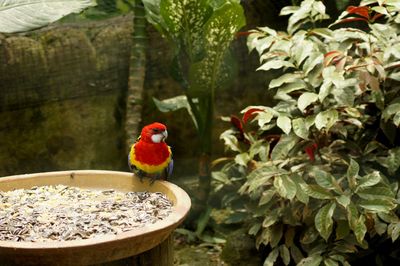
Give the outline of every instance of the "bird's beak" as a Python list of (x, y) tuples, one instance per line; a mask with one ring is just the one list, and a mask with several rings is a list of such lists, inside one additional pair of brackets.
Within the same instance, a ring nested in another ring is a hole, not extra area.
[(163, 137), (163, 140), (167, 139), (168, 135), (167, 129), (166, 131), (165, 129), (162, 133)]

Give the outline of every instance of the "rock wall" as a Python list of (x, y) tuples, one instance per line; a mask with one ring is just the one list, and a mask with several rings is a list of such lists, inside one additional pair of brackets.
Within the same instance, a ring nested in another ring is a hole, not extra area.
[(126, 170), (126, 153), (124, 128), (125, 100), (128, 83), (129, 61), (131, 45), (132, 17), (128, 16), (104, 21), (57, 26), (25, 34), (7, 35), (0, 35), (0, 176), (23, 173), (73, 169), (101, 169)]

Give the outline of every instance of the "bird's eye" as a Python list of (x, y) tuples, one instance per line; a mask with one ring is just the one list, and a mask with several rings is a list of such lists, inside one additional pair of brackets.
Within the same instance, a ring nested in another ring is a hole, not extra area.
[(160, 131), (161, 130), (155, 128), (151, 130), (155, 133), (159, 133)]

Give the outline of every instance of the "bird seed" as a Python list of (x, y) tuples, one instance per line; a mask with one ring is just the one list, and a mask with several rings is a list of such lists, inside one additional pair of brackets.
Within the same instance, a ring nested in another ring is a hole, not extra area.
[(94, 190), (58, 185), (56, 186), (42, 186), (29, 189), (19, 189), (6, 192), (0, 191), (0, 240), (4, 241), (35, 242), (63, 241), (87, 239), (110, 235), (114, 235), (139, 228), (166, 218), (172, 211), (172, 204), (165, 195), (159, 192), (129, 192), (125, 193), (112, 190)]

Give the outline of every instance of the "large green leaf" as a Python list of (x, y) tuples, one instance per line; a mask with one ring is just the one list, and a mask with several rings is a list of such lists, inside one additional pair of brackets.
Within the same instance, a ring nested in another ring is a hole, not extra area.
[(355, 188), (357, 184), (356, 177), (358, 176), (359, 170), (359, 165), (355, 160), (351, 159), (350, 158), (350, 163), (348, 168), (347, 170), (347, 174), (346, 174), (349, 186), (351, 189), (355, 189)]
[(152, 24), (158, 30), (162, 33), (165, 34), (167, 33), (165, 23), (162, 18), (160, 12), (160, 6), (161, 0), (141, 0), (145, 8), (146, 16), (148, 22)]
[(381, 177), (378, 171), (374, 171), (374, 172), (360, 178), (359, 177), (358, 184), (358, 189), (365, 187), (369, 187), (373, 186), (377, 184), (381, 181)]
[(160, 5), (160, 13), (165, 23), (167, 30), (178, 44), (182, 38), (184, 42), (185, 48), (189, 56), (192, 60), (200, 54), (203, 48), (203, 27), (211, 15), (212, 13), (212, 7), (208, 4), (209, 0), (161, 0)]
[(338, 121), (339, 117), (339, 116), (338, 112), (334, 109), (330, 109), (319, 113), (318, 114), (315, 119), (315, 125), (318, 130), (321, 130), (322, 128), (326, 128), (327, 131)]
[(291, 134), (289, 135), (282, 135), (279, 141), (276, 145), (272, 151), (271, 155), (271, 159), (273, 160), (277, 160), (286, 158), (288, 154), (297, 143), (298, 143), (299, 139), (295, 134)]
[(279, 253), (279, 250), (280, 249), (276, 248), (272, 250), (268, 255), (263, 264), (263, 266), (273, 266), (275, 262), (278, 257)]
[(324, 188), (329, 190), (336, 189), (340, 189), (336, 180), (334, 176), (333, 176), (329, 173), (321, 169), (317, 168), (313, 168), (310, 172), (310, 175), (313, 176), (316, 181), (318, 185)]
[(400, 103), (393, 103), (395, 104), (391, 104), (384, 109), (382, 113), (382, 117), (385, 121), (385, 122), (391, 117), (395, 114), (400, 112)]
[(396, 206), (397, 205), (390, 201), (381, 199), (375, 199), (371, 200), (362, 200), (359, 202), (359, 206), (360, 206), (368, 211), (373, 212), (388, 212), (396, 207)]
[(391, 189), (389, 187), (383, 186), (375, 186), (373, 187), (364, 187), (360, 188), (357, 192), (357, 195), (363, 199), (368, 200), (374, 200), (379, 199), (389, 201), (393, 201), (395, 196)]
[(194, 124), (196, 128), (198, 127), (197, 122), (192, 112), (191, 108), (185, 95), (181, 95), (179, 96), (173, 97), (168, 99), (160, 100), (153, 98), (153, 100), (157, 108), (162, 112), (170, 112), (175, 111), (182, 108), (185, 108), (188, 112), (191, 117)]
[(305, 109), (311, 104), (318, 100), (318, 95), (314, 93), (309, 92), (305, 92), (299, 97), (298, 102), (298, 107), (300, 110), (300, 111), (304, 112)]
[(332, 231), (333, 225), (333, 223), (332, 216), (336, 207), (336, 205), (333, 201), (332, 203), (327, 204), (320, 209), (317, 213), (315, 217), (315, 224), (316, 228), (322, 237), (327, 241)]
[(297, 187), (294, 181), (290, 179), (288, 175), (282, 175), (274, 178), (274, 185), (278, 193), (283, 197), (291, 200), (292, 199), (295, 197), (297, 189)]
[(365, 219), (364, 215), (360, 215), (360, 216), (357, 220), (354, 226), (353, 230), (357, 240), (361, 245), (363, 243), (364, 237), (367, 231), (367, 228), (365, 223)]
[(269, 88), (274, 88), (282, 86), (283, 84), (292, 83), (296, 81), (300, 81), (300, 75), (295, 73), (287, 73), (275, 79), (271, 80), (271, 81), (269, 84)]
[(390, 173), (393, 174), (395, 173), (400, 166), (400, 148), (398, 147), (391, 149), (388, 152), (388, 156), (382, 160), (379, 160), (379, 161), (383, 166), (387, 167)]
[(220, 9), (215, 10), (203, 27), (203, 31), (204, 49), (207, 53), (205, 57), (200, 61), (191, 65), (189, 72), (189, 79), (192, 85), (189, 89), (189, 94), (193, 96), (198, 95), (204, 96), (213, 94), (218, 84), (218, 79), (221, 79), (225, 73), (221, 72), (221, 67), (229, 53), (226, 51), (234, 37), (234, 35), (245, 23), (245, 18), (243, 13), (243, 9), (240, 4), (232, 2), (228, 2), (219, 8)]
[(271, 60), (265, 63), (258, 68), (256, 69), (258, 70), (262, 70), (267, 71), (273, 69), (280, 69), (286, 67), (291, 67), (289, 68), (295, 67), (292, 63), (281, 59), (273, 59), (275, 60)]
[(309, 198), (310, 197), (306, 194), (301, 186), (301, 184), (306, 184), (305, 182), (300, 175), (296, 174), (293, 174), (289, 176), (291, 177), (291, 178), (295, 183), (297, 187), (296, 192), (296, 198), (301, 202), (305, 204), (308, 204)]
[(315, 254), (301, 260), (297, 265), (298, 266), (319, 266), (323, 259), (323, 257), (319, 255)]
[(333, 197), (333, 195), (326, 189), (325, 189), (318, 185), (307, 185), (305, 182), (304, 184), (300, 184), (303, 189), (304, 192), (309, 196), (313, 198), (320, 199), (332, 199)]
[(289, 134), (291, 130), (291, 126), (292, 127), (290, 118), (284, 115), (282, 115), (277, 118), (277, 126), (283, 130), (285, 134)]
[(304, 119), (302, 118), (297, 118), (292, 120), (292, 126), (294, 133), (298, 136), (303, 139), (308, 139), (309, 131), (307, 127)]
[(60, 19), (61, 18), (71, 13), (81, 12), (84, 9), (96, 5), (95, 1), (91, 0), (0, 0), (0, 32), (9, 33), (26, 31), (45, 26)]
[(397, 240), (399, 238), (400, 234), (400, 223), (393, 223), (388, 226), (388, 234), (390, 235), (393, 242)]

